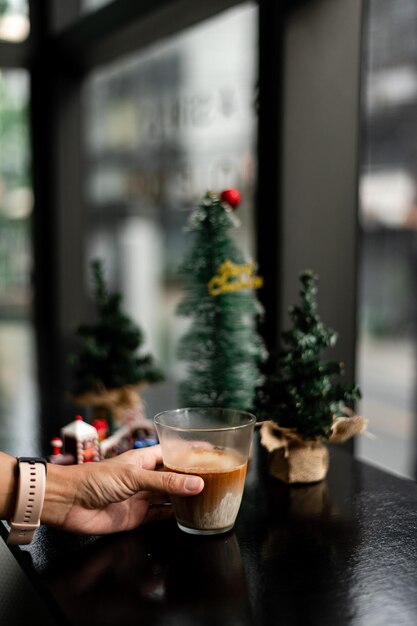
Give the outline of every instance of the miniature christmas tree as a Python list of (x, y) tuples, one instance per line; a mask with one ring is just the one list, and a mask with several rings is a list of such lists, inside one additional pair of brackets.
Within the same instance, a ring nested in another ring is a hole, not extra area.
[(180, 401), (182, 406), (221, 407), (247, 410), (252, 408), (256, 386), (262, 381), (259, 366), (266, 354), (262, 340), (256, 331), (256, 321), (262, 310), (254, 292), (254, 288), (261, 287), (262, 279), (256, 276), (254, 262), (246, 262), (228, 232), (235, 226), (232, 213), (239, 201), (239, 193), (233, 189), (224, 191), (220, 198), (209, 192), (192, 214), (189, 223), (189, 229), (194, 235), (194, 241), (180, 269), (180, 273), (184, 280), (186, 293), (178, 308), (178, 314), (191, 318), (190, 328), (180, 340), (178, 357), (187, 362), (187, 377), (180, 385)]
[(138, 351), (143, 342), (143, 334), (136, 324), (122, 311), (121, 303), (122, 299), (120, 294), (109, 294), (104, 278), (102, 264), (98, 259), (91, 263), (94, 285), (94, 295), (98, 318), (97, 322), (93, 324), (83, 324), (78, 327), (76, 333), (81, 343), (81, 349), (79, 355), (73, 355), (71, 359), (75, 381), (74, 396), (89, 392), (97, 392), (132, 385), (138, 385), (145, 382), (154, 383), (163, 379), (162, 374), (158, 368), (154, 366), (151, 355), (139, 356)]
[(293, 326), (291, 330), (282, 333), (282, 339), (286, 347), (281, 353), (277, 373), (267, 378), (257, 395), (257, 415), (274, 421), (281, 427), (294, 429), (299, 436), (305, 439), (326, 438), (330, 436), (335, 416), (346, 416), (346, 409), (361, 397), (358, 386), (340, 383), (339, 379), (343, 372), (343, 363), (321, 360), (324, 351), (328, 348), (334, 346), (337, 340), (337, 333), (324, 325), (318, 313), (316, 298), (318, 277), (311, 271), (305, 271), (300, 275), (301, 289), (301, 305), (291, 307), (289, 311)]

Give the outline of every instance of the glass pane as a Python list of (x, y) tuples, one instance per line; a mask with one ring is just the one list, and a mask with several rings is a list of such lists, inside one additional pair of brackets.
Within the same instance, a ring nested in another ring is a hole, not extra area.
[(30, 223), (33, 200), (29, 173), (30, 163), (28, 117), (29, 76), (25, 70), (0, 71), (0, 441), (2, 448), (16, 454), (34, 452), (35, 428), (35, 417), (37, 413), (37, 402), (34, 380), (34, 338), (31, 320), (32, 302), (32, 290), (30, 280), (32, 261), (30, 238)]
[[(121, 289), (128, 311), (142, 327), (147, 338), (147, 345), (162, 366), (170, 382), (178, 379), (179, 371), (176, 355), (177, 340), (184, 327), (184, 321), (174, 315), (181, 292), (176, 271), (188, 244), (184, 228), (189, 213), (199, 199), (208, 189), (219, 192), (226, 187), (238, 187), (244, 199), (238, 213), (241, 224), (239, 242), (248, 254), (253, 250), (253, 191), (255, 167), (256, 88), (256, 6), (246, 3), (185, 32), (169, 41), (97, 72), (89, 81), (85, 92), (86, 144), (89, 166), (86, 192), (88, 204), (88, 230), (86, 246), (88, 260), (97, 255), (105, 259), (111, 287)], [(173, 395), (168, 396), (164, 405), (159, 387), (157, 409), (170, 408), (175, 400)], [(171, 393), (174, 386), (167, 384), (166, 389)]]
[(416, 398), (417, 246), (417, 205), (416, 200), (417, 146), (417, 5), (414, 0), (392, 3), (382, 0), (370, 0), (366, 34), (365, 77), (365, 142), (360, 185), (361, 211), (360, 217), (363, 242), (361, 268), (359, 366), (359, 381), (363, 392), (362, 413), (370, 419), (369, 428), (372, 437), (359, 437), (359, 456), (405, 476), (416, 477)]
[(28, 37), (30, 29), (30, 25), (28, 13), (28, 0), (0, 0), (0, 40), (15, 42), (19, 42), (24, 40)]

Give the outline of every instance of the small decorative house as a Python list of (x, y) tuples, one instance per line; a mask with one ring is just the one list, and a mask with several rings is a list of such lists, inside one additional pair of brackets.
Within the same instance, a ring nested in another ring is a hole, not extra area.
[(74, 421), (61, 429), (61, 435), (63, 442), (64, 450), (65, 454), (72, 454), (77, 464), (88, 462), (95, 462), (100, 460), (100, 452), (98, 432), (92, 425), (85, 423), (81, 415), (77, 415)]

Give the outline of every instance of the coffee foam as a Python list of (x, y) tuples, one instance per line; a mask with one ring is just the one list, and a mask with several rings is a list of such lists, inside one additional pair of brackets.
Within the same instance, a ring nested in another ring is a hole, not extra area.
[(191, 472), (191, 471), (216, 473), (227, 472), (237, 468), (245, 464), (245, 459), (236, 451), (229, 449), (208, 448), (197, 444), (193, 444), (171, 452), (169, 465), (174, 466), (176, 470)]

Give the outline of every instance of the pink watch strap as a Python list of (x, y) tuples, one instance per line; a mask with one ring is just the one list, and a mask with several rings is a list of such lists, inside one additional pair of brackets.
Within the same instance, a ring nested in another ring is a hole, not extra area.
[(11, 529), (7, 541), (8, 545), (27, 544), (32, 541), (35, 531), (40, 526), (40, 517), (44, 501), (46, 481), (46, 462), (42, 459), (25, 457), (23, 458), (18, 458), (18, 480), (16, 506), (14, 514), (10, 522)]

